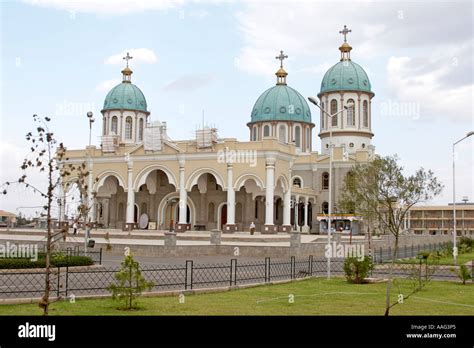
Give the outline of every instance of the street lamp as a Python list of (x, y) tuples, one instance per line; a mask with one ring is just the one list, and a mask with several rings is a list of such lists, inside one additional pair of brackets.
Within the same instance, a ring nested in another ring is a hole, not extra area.
[[(329, 156), (329, 191), (328, 214), (328, 226), (327, 230), (328, 242), (328, 248), (330, 245), (331, 241), (332, 207), (332, 159), (333, 155), (332, 132), (332, 121), (329, 127), (330, 132), (329, 133), (329, 149), (330, 147)], [(349, 103), (345, 106), (339, 111), (333, 114), (330, 114), (320, 107), (316, 97), (308, 97), (308, 99), (311, 103), (315, 105), (325, 114), (331, 119), (341, 113), (342, 113), (349, 108), (351, 108), (355, 105), (353, 103)], [(327, 267), (327, 276), (330, 280), (331, 273), (330, 269), (331, 261), (331, 256), (329, 252)]]
[(474, 135), (474, 131), (470, 131), (461, 139), (453, 143), (452, 150), (453, 172), (453, 255), (454, 265), (458, 264), (457, 263), (457, 253), (458, 255), (457, 247), (457, 243), (456, 216), (456, 208), (455, 187), (455, 146), (463, 140), (473, 135)]
[(90, 130), (89, 135), (89, 146), (91, 146), (91, 136), (92, 124), (94, 123), (95, 119), (93, 118), (93, 114), (90, 110), (88, 113), (87, 111), (87, 116), (89, 120), (89, 126)]

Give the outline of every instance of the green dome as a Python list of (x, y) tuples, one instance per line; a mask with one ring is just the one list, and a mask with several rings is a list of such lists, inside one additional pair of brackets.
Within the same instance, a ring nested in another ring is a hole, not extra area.
[(121, 109), (130, 110), (138, 110), (142, 111), (147, 112), (147, 105), (145, 97), (141, 90), (133, 84), (129, 82), (123, 82), (113, 88), (107, 95), (104, 102), (103, 110)]
[(324, 76), (321, 85), (320, 93), (344, 90), (354, 90), (358, 91), (371, 92), (371, 85), (367, 74), (361, 66), (349, 60), (344, 60), (336, 64), (329, 69)]
[(306, 122), (311, 123), (311, 111), (304, 97), (295, 90), (285, 84), (277, 84), (277, 85), (266, 90), (257, 100), (252, 110), (251, 118), (251, 122), (284, 120), (289, 121)]

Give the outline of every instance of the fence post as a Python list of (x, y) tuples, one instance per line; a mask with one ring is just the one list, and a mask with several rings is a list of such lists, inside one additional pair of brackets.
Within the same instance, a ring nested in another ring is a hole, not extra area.
[(290, 267), (291, 279), (294, 279), (295, 277), (294, 272), (295, 274), (294, 264), (295, 266), (295, 257), (293, 256), (291, 256), (290, 263)]
[[(185, 290), (189, 289), (188, 288), (192, 289), (193, 287), (193, 260), (186, 260), (185, 269)], [(189, 283), (188, 281), (188, 277), (190, 281)]]
[(312, 276), (313, 272), (313, 255), (310, 255), (309, 258), (309, 275)]
[(268, 282), (271, 282), (271, 259), (272, 258), (268, 257)]
[(379, 263), (383, 263), (383, 257), (382, 248), (381, 246), (379, 250), (380, 254), (380, 258)]
[(58, 265), (57, 281), (57, 296), (59, 299), (60, 295), (60, 268)]
[[(237, 259), (231, 259), (230, 272), (230, 285), (231, 287), (233, 282), (236, 287), (237, 279)], [(235, 276), (232, 276), (233, 275)]]
[(99, 265), (101, 265), (102, 259), (102, 248), (100, 248), (99, 261)]
[(67, 299), (68, 293), (68, 262), (66, 265), (66, 273), (65, 288), (65, 296)]
[(265, 265), (265, 270), (264, 268), (265, 276), (265, 282), (269, 282), (269, 268), (268, 266), (269, 262), (268, 262), (270, 258), (269, 257), (265, 257), (265, 261), (264, 259)]

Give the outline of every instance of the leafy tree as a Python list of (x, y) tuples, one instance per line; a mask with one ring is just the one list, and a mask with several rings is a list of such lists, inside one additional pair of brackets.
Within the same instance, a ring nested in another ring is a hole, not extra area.
[(125, 256), (124, 260), (121, 264), (121, 268), (115, 275), (118, 284), (111, 284), (108, 288), (112, 293), (113, 298), (124, 302), (124, 306), (123, 309), (130, 310), (135, 308), (136, 300), (144, 290), (150, 290), (155, 285), (151, 282), (149, 282), (142, 276), (139, 264), (133, 257), (131, 253)]
[(362, 283), (369, 273), (373, 268), (373, 263), (371, 257), (365, 255), (363, 260), (360, 260), (356, 257), (350, 257), (346, 258), (344, 263), (343, 268), (347, 281), (351, 283), (355, 283), (359, 284)]
[(376, 222), (381, 230), (394, 236), (394, 240), (392, 260), (389, 271), (389, 281), (387, 282), (385, 315), (389, 315), (390, 305), (390, 291), (392, 284), (393, 267), (398, 253), (399, 238), (406, 214), (412, 206), (418, 203), (430, 200), (441, 193), (443, 186), (431, 170), (419, 169), (413, 175), (405, 176), (403, 172), (403, 167), (398, 164), (398, 156), (381, 157), (377, 156), (373, 161), (365, 164), (358, 164), (353, 167), (350, 175), (346, 176), (343, 191), (339, 200), (339, 206), (350, 207), (355, 214), (360, 215), (370, 221)]

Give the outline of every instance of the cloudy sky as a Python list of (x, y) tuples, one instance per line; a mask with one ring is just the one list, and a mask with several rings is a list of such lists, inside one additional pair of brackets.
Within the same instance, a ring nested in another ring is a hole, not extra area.
[[(473, 101), (473, 10), (471, 1), (350, 1), (251, 1), (122, 0), (96, 1), (27, 0), (1, 2), (1, 111), (0, 178), (2, 182), (18, 178), (21, 161), (28, 148), (23, 135), (32, 128), (32, 114), (51, 116), (54, 132), (70, 148), (82, 148), (88, 141), (87, 111), (92, 110), (99, 120), (93, 127), (93, 142), (98, 144), (101, 129), (100, 112), (106, 92), (121, 80), (122, 58), (128, 50), (132, 56), (133, 82), (139, 86), (146, 96), (152, 118), (167, 122), (170, 136), (174, 139), (189, 139), (201, 122), (203, 109), (206, 123), (217, 126), (220, 137), (235, 137), (242, 140), (248, 140), (247, 124), (254, 102), (263, 91), (274, 84), (278, 63), (274, 58), (282, 48), (290, 56), (285, 65), (288, 72), (288, 84), (305, 96), (317, 95), (325, 71), (338, 61), (342, 37), (338, 32), (346, 24), (351, 30), (347, 40), (353, 46), (352, 59), (368, 71), (375, 95), (372, 105), (374, 140), (377, 152), (383, 155), (398, 154), (408, 174), (421, 166), (434, 170), (446, 186), (442, 196), (432, 203), (449, 203), (452, 198), (452, 143), (474, 128)], [(474, 201), (473, 177), (474, 157), (474, 136), (457, 146), (457, 197), (467, 196)], [(42, 201), (23, 189), (17, 189), (10, 195), (1, 197), (0, 208), (15, 212), (18, 207), (42, 205)], [(315, 141), (313, 151), (320, 151), (320, 141)], [(313, 120), (319, 128), (319, 119), (313, 111)], [(40, 186), (40, 176), (33, 179)]]

